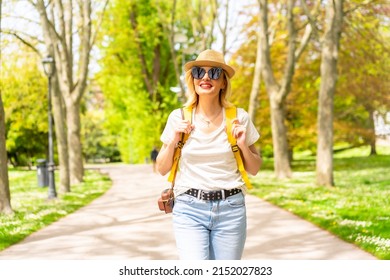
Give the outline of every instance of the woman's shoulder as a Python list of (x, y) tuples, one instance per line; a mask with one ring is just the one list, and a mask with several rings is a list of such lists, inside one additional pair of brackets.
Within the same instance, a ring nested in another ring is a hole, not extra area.
[(247, 111), (244, 109), (240, 107), (237, 107), (237, 118), (240, 119), (249, 119), (249, 115)]
[(181, 108), (177, 108), (172, 111), (171, 112), (169, 115), (169, 119), (181, 119), (182, 117), (182, 115)]
[(248, 115), (248, 114), (246, 110), (240, 107), (237, 107), (237, 115)]
[(177, 108), (173, 110), (172, 110), (171, 114), (173, 114), (177, 115), (181, 114), (181, 112), (183, 108)]

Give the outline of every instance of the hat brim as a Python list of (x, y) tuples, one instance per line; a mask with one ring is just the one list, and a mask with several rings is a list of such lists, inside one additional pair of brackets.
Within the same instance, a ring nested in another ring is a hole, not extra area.
[(214, 67), (221, 67), (227, 74), (229, 78), (232, 78), (234, 76), (235, 72), (235, 70), (231, 67), (229, 65), (213, 61), (205, 60), (196, 60), (198, 61), (193, 61), (187, 62), (184, 66), (185, 71), (187, 71), (191, 69), (191, 68), (195, 66)]

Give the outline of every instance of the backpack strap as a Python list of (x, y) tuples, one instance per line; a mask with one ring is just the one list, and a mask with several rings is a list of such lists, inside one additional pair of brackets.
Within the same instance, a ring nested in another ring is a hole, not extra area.
[[(181, 155), (181, 150), (183, 147), (189, 136), (189, 134), (183, 133), (181, 135), (181, 140), (177, 143), (177, 147), (174, 154), (172, 167), (168, 178), (168, 181), (173, 183), (175, 179), (177, 171), (178, 165)], [(191, 124), (192, 120), (192, 107), (184, 107), (182, 108), (181, 109), (182, 119), (185, 120), (189, 120)]]
[(236, 117), (237, 119), (237, 109), (234, 105), (225, 109), (226, 115), (226, 125), (227, 131), (226, 129), (228, 140), (231, 145), (232, 150), (236, 160), (238, 169), (248, 189), (249, 189), (253, 188), (250, 182), (246, 171), (242, 160), (240, 151), (235, 138), (233, 137), (232, 132), (232, 122)]

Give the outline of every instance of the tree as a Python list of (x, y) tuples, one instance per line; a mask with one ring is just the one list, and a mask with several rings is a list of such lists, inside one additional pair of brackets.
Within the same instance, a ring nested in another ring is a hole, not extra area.
[(102, 58), (99, 62), (101, 69), (96, 75), (96, 80), (104, 96), (105, 126), (116, 137), (122, 160), (126, 162), (138, 163), (143, 162), (148, 158), (152, 147), (160, 144), (159, 137), (170, 111), (180, 106), (178, 96), (169, 89), (177, 83), (169, 42), (169, 33), (165, 32), (172, 10), (172, 6), (164, 6), (169, 2), (149, 1), (111, 1), (107, 13), (108, 19), (104, 21), (102, 28), (104, 36), (99, 37), (99, 49)]
[[(159, 13), (159, 19), (165, 34), (168, 38), (171, 60), (174, 66), (177, 83), (180, 87), (180, 97), (181, 101), (185, 101), (185, 90), (183, 69), (182, 69), (187, 57), (191, 57), (197, 52), (211, 47), (215, 39), (213, 35), (216, 21), (218, 20), (217, 15), (219, 4), (218, 0), (212, 1), (208, 1), (202, 0), (192, 1), (190, 5), (187, 1), (179, 1), (175, 0), (171, 3), (170, 1), (157, 1), (155, 3)], [(225, 19), (225, 26), (218, 24), (222, 34), (223, 46), (226, 46), (227, 28), (227, 22)], [(226, 7), (226, 17), (227, 15), (228, 4)]]
[(230, 19), (229, 14), (229, 1), (227, 0), (225, 2), (222, 9), (221, 10), (222, 18), (223, 22), (221, 24), (221, 20), (217, 17), (216, 18), (216, 13), (219, 9), (219, 4), (218, 0), (215, 0), (215, 6), (214, 19), (217, 23), (218, 29), (220, 34), (222, 38), (222, 52), (224, 56), (226, 55), (227, 51), (227, 39), (229, 31), (228, 24)]
[[(40, 62), (39, 57), (33, 52), (17, 41), (14, 45), (15, 50), (11, 53), (7, 54), (7, 60), (1, 62), (2, 74), (2, 87), (3, 101), (5, 109), (6, 139), (8, 158), (12, 165), (17, 166), (32, 166), (36, 158), (45, 157), (47, 150), (47, 134), (48, 130), (47, 115), (47, 108), (48, 106), (46, 97), (47, 83), (47, 79), (42, 72), (37, 71), (37, 67)], [(6, 45), (6, 42), (2, 42)]]
[(335, 0), (333, 1), (328, 1), (326, 9), (325, 29), (322, 41), (321, 66), (321, 83), (319, 93), (318, 116), (318, 139), (316, 165), (316, 184), (323, 186), (334, 186), (333, 169), (333, 119), (334, 95), (337, 78), (337, 65), (340, 39), (343, 20), (343, 0)]
[[(67, 140), (69, 155), (70, 182), (73, 184), (81, 182), (83, 178), (83, 163), (80, 133), (80, 101), (86, 89), (88, 76), (88, 69), (90, 58), (90, 54), (99, 25), (99, 20), (95, 31), (92, 30), (92, 18), (91, 20), (92, 9), (90, 0), (83, 1), (79, 1), (77, 7), (74, 6), (74, 0), (49, 2), (47, 6), (43, 0), (29, 1), (39, 13), (46, 45), (48, 52), (54, 54), (57, 73), (58, 84), (66, 109)], [(103, 5), (103, 12), (108, 2), (107, 0)], [(54, 107), (58, 109), (59, 104), (53, 103)], [(76, 46), (78, 51), (75, 51)]]
[[(66, 192), (70, 191), (69, 159), (68, 155), (67, 136), (65, 113), (62, 97), (59, 88), (57, 73), (52, 76), (52, 104), (55, 127), (59, 166), (59, 188), (62, 192)], [(42, 49), (43, 40), (36, 30), (39, 30), (39, 14), (34, 14), (34, 10), (30, 10), (28, 13), (29, 17), (17, 14), (19, 2), (9, 2), (10, 6), (8, 8), (11, 18), (15, 18), (18, 23), (9, 30), (3, 30), (4, 34), (9, 34), (16, 38), (19, 41), (32, 50), (41, 58), (45, 55), (44, 51)], [(49, 47), (47, 48), (46, 55), (54, 57), (53, 48), (50, 44), (50, 40), (46, 37), (45, 39)], [(45, 78), (45, 89), (47, 86), (47, 78)], [(39, 60), (36, 66), (42, 64)], [(24, 149), (21, 145), (18, 149)], [(15, 162), (11, 156), (11, 162)]]
[(270, 101), (271, 111), (271, 121), (274, 156), (274, 167), (276, 178), (287, 178), (291, 177), (291, 170), (289, 152), (289, 148), (287, 140), (287, 130), (285, 122), (286, 118), (285, 105), (285, 100), (290, 91), (295, 69), (295, 64), (310, 39), (311, 29), (309, 25), (304, 35), (299, 48), (296, 47), (297, 37), (297, 32), (294, 21), (294, 5), (295, 1), (291, 0), (287, 1), (286, 21), (287, 19), (286, 27), (288, 31), (288, 44), (285, 64), (283, 76), (280, 83), (277, 80), (274, 73), (270, 52), (270, 43), (269, 34), (275, 31), (269, 30), (268, 19), (268, 0), (258, 0), (260, 8), (260, 37), (257, 39), (261, 41), (261, 59), (262, 75)]
[[(335, 133), (334, 138), (335, 144), (353, 146), (367, 144), (373, 139), (373, 127), (370, 120), (369, 107), (386, 113), (390, 99), (385, 93), (389, 80), (388, 22), (385, 6), (381, 4), (364, 5), (356, 9), (356, 4), (350, 3), (348, 18), (344, 29), (346, 36), (342, 36), (338, 66), (340, 70), (335, 97)], [(320, 78), (321, 48), (319, 32), (323, 29), (319, 22), (323, 22), (322, 18), (318, 20), (316, 14), (317, 7), (310, 6), (306, 7), (301, 6), (313, 23), (313, 31), (312, 42), (303, 54), (295, 71), (291, 92), (286, 98), (286, 124), (288, 128), (288, 143), (292, 151), (311, 151), (315, 156), (317, 141), (317, 126), (316, 121), (318, 110), (318, 93), (321, 82)], [(233, 91), (240, 94), (233, 94), (234, 102), (244, 107), (248, 106), (249, 94), (251, 90), (249, 81), (254, 78), (256, 55), (256, 38), (258, 17), (254, 14), (250, 22), (241, 29), (247, 39), (233, 56), (233, 62), (237, 74), (232, 85)], [(262, 153), (267, 156), (272, 156), (272, 149), (269, 125), (266, 121), (269, 117), (269, 103), (265, 98), (266, 93), (261, 86), (254, 100), (257, 106), (256, 115), (253, 119), (256, 125), (261, 131), (261, 143)], [(277, 33), (273, 27), (269, 33), (272, 42), (271, 56), (276, 76), (281, 76), (281, 70), (285, 57), (283, 44), (285, 37), (280, 38), (283, 33)], [(270, 26), (276, 26), (275, 22), (270, 19)], [(253, 84), (252, 89), (257, 85)]]
[[(9, 187), (8, 170), (8, 163), (6, 147), (5, 142), (5, 115), (2, 98), (2, 91), (0, 86), (0, 213), (8, 214), (12, 214), (13, 212), (11, 205), (11, 199)], [(0, 20), (2, 13), (2, 0), (0, 0)], [(0, 21), (0, 37), (1, 35), (1, 19)], [(1, 49), (0, 51), (0, 58), (1, 56)]]
[[(187, 1), (181, 1), (181, 4), (184, 9), (182, 15), (182, 19), (186, 19), (186, 22), (189, 22), (190, 26), (187, 26), (189, 33), (188, 32), (189, 37), (194, 41), (194, 46), (199, 52), (206, 49), (210, 48), (215, 40), (214, 33), (215, 22), (217, 19), (218, 1), (198, 0), (192, 2), (189, 7)], [(180, 25), (180, 20), (175, 24)]]
[(159, 137), (164, 126), (168, 115), (173, 109), (181, 106), (179, 102), (184, 101), (183, 93), (179, 95), (169, 89), (181, 84), (182, 68), (186, 60), (193, 59), (195, 52), (210, 47), (214, 39), (212, 31), (216, 15), (214, 5), (207, 5), (209, 1), (202, 0), (196, 1), (170, 1), (151, 0), (147, 1), (111, 1), (107, 13), (109, 20), (105, 20), (103, 26), (105, 37), (99, 38), (101, 43), (99, 47), (102, 58), (99, 62), (102, 70), (97, 74), (96, 78), (105, 97), (105, 107), (106, 125), (117, 137), (122, 160), (129, 162), (142, 162), (148, 157), (153, 146), (160, 145)]
[(105, 127), (104, 97), (102, 92), (95, 82), (91, 81), (90, 91), (83, 97), (82, 123), (82, 127), (81, 131), (83, 143), (83, 154), (86, 162), (115, 162), (120, 161), (120, 155), (117, 143), (118, 137), (109, 131), (108, 127)]
[[(341, 141), (349, 143), (352, 146), (365, 145), (367, 144), (371, 146), (370, 155), (376, 154), (376, 139), (374, 121), (374, 116), (376, 112), (386, 112), (390, 110), (390, 100), (385, 92), (390, 86), (390, 68), (389, 35), (386, 31), (386, 21), (388, 21), (386, 6), (372, 2), (360, 7), (357, 9), (350, 9), (351, 12), (346, 12), (344, 32), (348, 36), (342, 36), (340, 48), (339, 75), (335, 97), (335, 129), (334, 142)], [(348, 10), (348, 6), (344, 9)]]

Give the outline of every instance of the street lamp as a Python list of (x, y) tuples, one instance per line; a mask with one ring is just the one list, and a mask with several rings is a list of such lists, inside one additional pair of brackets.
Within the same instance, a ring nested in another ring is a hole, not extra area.
[(48, 138), (48, 151), (49, 155), (48, 170), (49, 185), (48, 192), (48, 198), (51, 199), (56, 198), (57, 196), (55, 184), (55, 176), (54, 171), (55, 167), (54, 163), (53, 140), (53, 125), (52, 116), (51, 93), (51, 79), (53, 75), (55, 70), (55, 66), (53, 57), (49, 56), (42, 59), (44, 71), (48, 78), (48, 121), (49, 125)]

